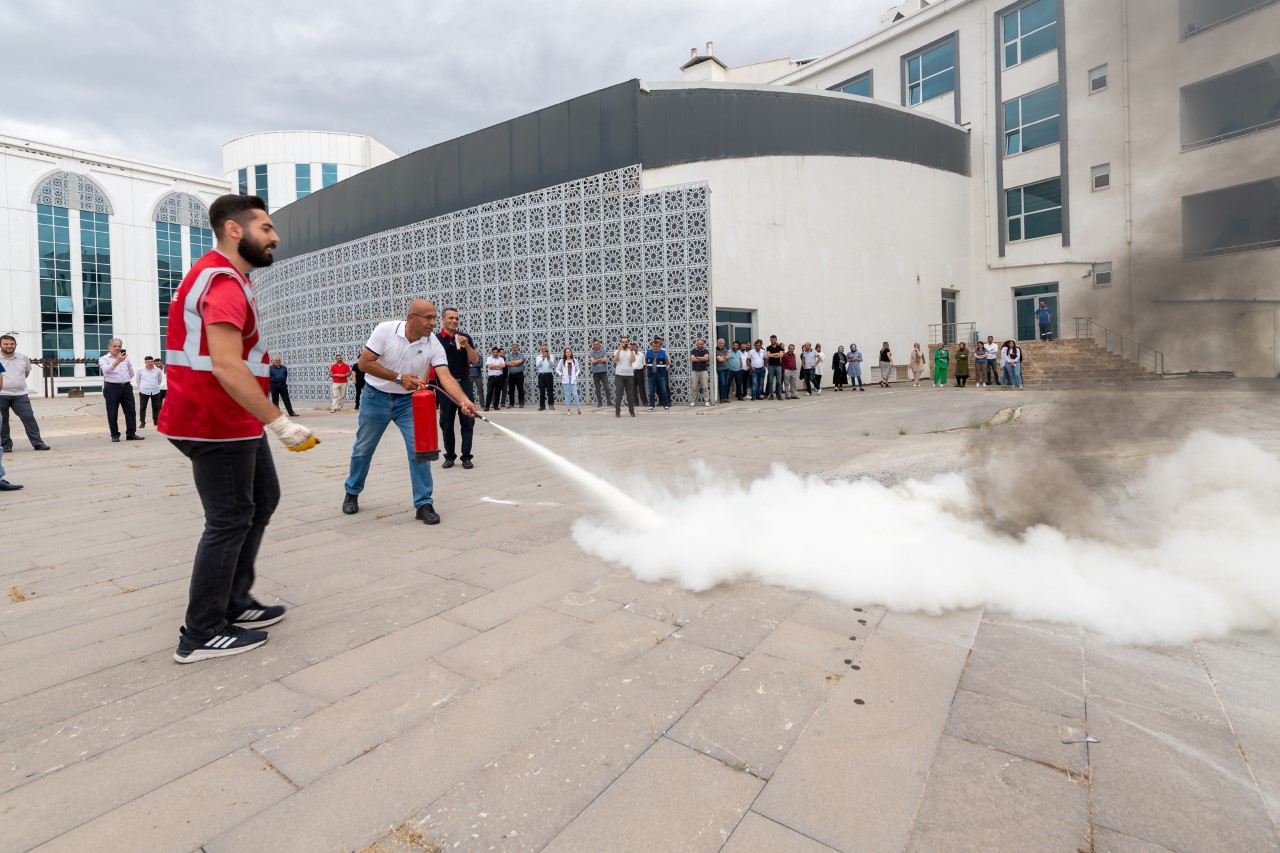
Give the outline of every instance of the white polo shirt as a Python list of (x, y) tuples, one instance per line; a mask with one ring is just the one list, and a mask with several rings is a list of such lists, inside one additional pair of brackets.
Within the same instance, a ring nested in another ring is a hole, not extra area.
[[(412, 374), (426, 380), (429, 366), (448, 371), (447, 355), (438, 338), (433, 333), (411, 343), (405, 336), (405, 321), (387, 321), (377, 325), (364, 347), (378, 355), (377, 363), (398, 374)], [(407, 394), (412, 393), (394, 381), (366, 374), (367, 385), (389, 394)]]
[(506, 360), (500, 356), (491, 356), (486, 359), (487, 375), (491, 377), (501, 376), (506, 365)]

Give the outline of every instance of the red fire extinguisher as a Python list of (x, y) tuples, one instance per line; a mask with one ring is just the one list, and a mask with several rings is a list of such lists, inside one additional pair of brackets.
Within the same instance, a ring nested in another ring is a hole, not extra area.
[(439, 457), (439, 447), (436, 394), (429, 386), (412, 393), (412, 409), (414, 429), (414, 448), (416, 461), (436, 461)]

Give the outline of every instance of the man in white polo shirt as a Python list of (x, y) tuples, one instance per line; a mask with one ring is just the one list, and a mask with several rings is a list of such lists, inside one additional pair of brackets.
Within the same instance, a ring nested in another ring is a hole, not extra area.
[(359, 357), (359, 367), (366, 375), (366, 386), (359, 414), (357, 436), (353, 447), (342, 510), (346, 515), (359, 512), (358, 496), (363, 490), (373, 455), (386, 428), (394, 422), (401, 432), (407, 451), (416, 518), (427, 524), (439, 524), (440, 518), (433, 507), (430, 462), (415, 459), (412, 393), (427, 384), (432, 370), (440, 387), (467, 417), (476, 417), (475, 406), (449, 371), (447, 355), (441, 343), (432, 333), (438, 315), (434, 304), (427, 299), (415, 299), (409, 305), (406, 320), (383, 322), (376, 327)]

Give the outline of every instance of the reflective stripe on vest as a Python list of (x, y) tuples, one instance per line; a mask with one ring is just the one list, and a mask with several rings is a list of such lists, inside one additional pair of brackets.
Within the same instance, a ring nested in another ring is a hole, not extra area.
[(188, 293), (183, 308), (185, 338), (183, 350), (166, 350), (167, 364), (182, 366), (198, 371), (213, 372), (212, 357), (199, 353), (204, 339), (204, 326), (198, 308), (212, 278), (217, 275), (230, 275), (240, 282), (248, 305), (252, 311), (254, 326), (258, 339), (244, 363), (254, 376), (269, 378), (270, 364), (262, 361), (267, 351), (261, 328), (256, 304), (251, 287), (231, 268), (211, 268), (201, 271)]

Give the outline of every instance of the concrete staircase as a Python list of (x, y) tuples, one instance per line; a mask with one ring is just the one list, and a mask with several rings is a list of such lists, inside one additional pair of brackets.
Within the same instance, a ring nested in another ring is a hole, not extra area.
[(1024, 342), (1020, 344), (1024, 353), (1023, 381), (1026, 386), (1037, 385), (1110, 382), (1161, 378), (1157, 374), (1103, 348), (1090, 338), (1081, 338), (1042, 342)]
[[(1024, 342), (1020, 344), (1024, 353), (1023, 381), (1026, 386), (1159, 379), (1159, 375), (1103, 348), (1090, 338), (1081, 338), (1042, 342)], [(907, 381), (906, 366), (899, 368), (899, 381)], [(930, 345), (928, 358), (931, 370), (933, 354), (936, 345)], [(950, 349), (954, 355), (955, 349), (953, 345)]]

